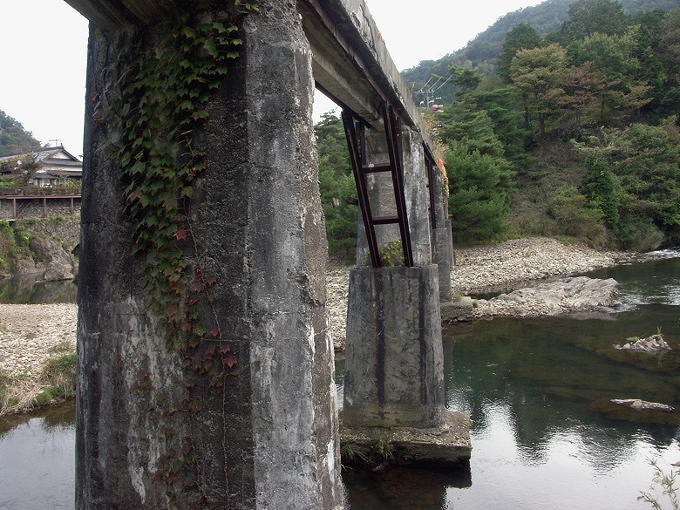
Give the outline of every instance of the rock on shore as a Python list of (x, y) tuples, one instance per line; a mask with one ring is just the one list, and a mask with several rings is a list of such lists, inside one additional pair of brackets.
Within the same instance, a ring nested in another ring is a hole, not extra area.
[[(551, 238), (523, 238), (497, 244), (455, 248), (456, 263), (451, 272), (452, 292), (460, 295), (477, 294), (496, 291), (508, 291), (520, 288), (531, 282), (552, 277), (566, 277), (600, 268), (612, 266), (632, 260), (636, 254), (621, 252), (601, 252), (576, 244), (567, 245)], [(615, 282), (609, 282), (602, 287), (595, 281), (586, 284), (582, 280), (564, 284), (559, 299), (549, 304), (541, 303), (543, 297), (535, 296), (534, 305), (523, 306), (521, 311), (512, 301), (517, 301), (517, 295), (503, 303), (499, 300), (473, 309), (472, 300), (468, 299), (453, 315), (469, 319), (496, 315), (533, 316), (563, 313), (575, 310), (586, 302), (601, 302), (601, 306), (610, 306), (615, 292)], [(330, 312), (332, 333), (336, 349), (344, 349), (349, 268), (327, 272), (328, 306)], [(592, 293), (597, 287), (600, 295), (597, 299)]]
[(567, 313), (600, 310), (613, 306), (618, 292), (618, 283), (613, 279), (601, 280), (581, 276), (563, 278), (550, 282), (546, 282), (514, 291), (508, 294), (502, 294), (489, 300), (478, 300), (472, 310), (471, 317), (505, 316), (522, 317), (530, 317), (563, 314)]
[(546, 238), (524, 238), (493, 245), (474, 246), (455, 249), (455, 265), (452, 271), (452, 291), (464, 294), (478, 294), (489, 292), (515, 290), (527, 282), (555, 276), (570, 276), (600, 268), (613, 266), (633, 259), (635, 254), (624, 252), (600, 252), (582, 245), (566, 245), (554, 239)]

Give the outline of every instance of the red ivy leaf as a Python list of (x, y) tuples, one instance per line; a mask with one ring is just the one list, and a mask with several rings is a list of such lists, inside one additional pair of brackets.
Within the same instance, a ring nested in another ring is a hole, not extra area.
[(205, 284), (208, 286), (214, 285), (215, 284), (217, 280), (212, 276), (207, 276), (204, 280)]
[(220, 347), (220, 352), (221, 354), (225, 354), (229, 352), (230, 352), (230, 347), (226, 345), (224, 345)]
[(148, 372), (141, 370), (136, 374), (136, 378), (138, 381), (142, 381), (148, 378), (149, 376)]
[(188, 401), (190, 398), (190, 393), (189, 391), (185, 391), (182, 396), (180, 400), (182, 402)]
[(184, 456), (188, 455), (191, 451), (192, 447), (191, 444), (188, 443), (183, 445), (182, 452)]
[(237, 360), (236, 356), (232, 353), (229, 353), (228, 355), (223, 358), (223, 363), (230, 368), (232, 368), (236, 363), (237, 365)]
[(212, 328), (208, 333), (211, 337), (215, 338), (219, 336), (219, 329), (217, 328)]
[(187, 240), (187, 235), (185, 230), (183, 229), (178, 229), (175, 233), (176, 240)]
[(128, 196), (128, 201), (130, 202), (134, 202), (134, 201), (139, 199), (141, 195), (141, 192), (138, 190), (136, 190)]
[(195, 305), (199, 300), (196, 298), (189, 298), (188, 301), (188, 305), (191, 306)]
[(190, 290), (195, 293), (197, 293), (203, 291), (204, 288), (202, 283), (200, 282), (195, 282), (190, 288)]

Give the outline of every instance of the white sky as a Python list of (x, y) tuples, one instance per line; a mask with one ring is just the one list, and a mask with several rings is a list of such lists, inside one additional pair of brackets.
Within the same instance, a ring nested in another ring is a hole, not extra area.
[[(86, 20), (62, 0), (0, 0), (0, 18), (3, 22), (0, 31), (0, 109), (17, 120), (43, 144), (58, 139), (70, 153), (78, 156), (82, 154), (86, 59), (88, 25)], [(420, 60), (435, 59), (459, 49), (507, 12), (538, 4), (538, 0), (366, 0), (394, 61), (400, 70), (416, 66)], [(332, 107), (332, 103), (320, 99), (315, 118)]]

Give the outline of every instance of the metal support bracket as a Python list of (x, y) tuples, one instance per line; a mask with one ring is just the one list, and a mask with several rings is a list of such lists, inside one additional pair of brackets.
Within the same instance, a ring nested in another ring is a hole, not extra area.
[[(370, 257), (373, 267), (381, 267), (379, 248), (375, 231), (375, 225), (397, 224), (399, 228), (405, 265), (409, 267), (413, 267), (413, 258), (405, 199), (401, 134), (401, 121), (394, 111), (391, 105), (387, 104), (384, 110), (384, 120), (389, 158), (389, 163), (376, 164), (368, 164), (366, 153), (365, 132), (366, 124), (348, 109), (343, 109), (342, 117), (358, 194), (358, 201), (365, 227)], [(376, 217), (372, 214), (366, 181), (366, 175), (381, 172), (391, 172), (396, 208), (396, 215), (390, 216)]]

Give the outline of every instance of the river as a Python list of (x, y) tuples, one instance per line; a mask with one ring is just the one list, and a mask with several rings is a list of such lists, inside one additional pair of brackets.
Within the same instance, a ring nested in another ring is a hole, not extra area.
[[(646, 261), (589, 274), (601, 278), (613, 277), (621, 283), (620, 306), (614, 313), (571, 317), (528, 319), (499, 318), (443, 327), (447, 407), (470, 412), (473, 421), (471, 435), (473, 449), (471, 461), (455, 469), (434, 469), (389, 467), (378, 472), (344, 469), (343, 474), (348, 510), (531, 509), (643, 510), (652, 506), (636, 498), (651, 485), (655, 471), (649, 461), (655, 458), (666, 473), (680, 458), (680, 439), (677, 426), (612, 419), (590, 408), (592, 402), (615, 398), (638, 398), (680, 407), (680, 252), (671, 252)], [(66, 409), (59, 417), (30, 416), (15, 424), (0, 421), (0, 509), (71, 508), (73, 489), (73, 410)], [(612, 345), (624, 343), (627, 337), (653, 335), (659, 328), (674, 351), (661, 355), (637, 355), (617, 350)], [(337, 370), (340, 383), (344, 367), (338, 361)]]

